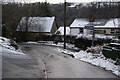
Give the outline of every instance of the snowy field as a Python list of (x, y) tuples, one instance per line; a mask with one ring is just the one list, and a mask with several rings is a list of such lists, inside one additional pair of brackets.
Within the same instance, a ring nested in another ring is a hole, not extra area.
[[(114, 61), (111, 59), (106, 58), (102, 53), (101, 51), (99, 54), (95, 54), (81, 50), (78, 52), (71, 52), (70, 50), (66, 50), (61, 48), (55, 48), (57, 49), (53, 49), (56, 51), (67, 54), (75, 56), (73, 57), (79, 60), (87, 62), (91, 64), (105, 69), (106, 70), (110, 70), (111, 71), (118, 76), (120, 76), (120, 69), (119, 71), (120, 66), (119, 65), (115, 65), (115, 62), (117, 61)], [(38, 42), (26, 42), (26, 44), (38, 44), (49, 45), (54, 46), (63, 47), (63, 43), (58, 43), (57, 45), (55, 44), (51, 41), (42, 41)], [(74, 49), (74, 50), (77, 49), (75, 50), (80, 49), (76, 47), (72, 44), (67, 44), (67, 46), (66, 44), (67, 48)]]

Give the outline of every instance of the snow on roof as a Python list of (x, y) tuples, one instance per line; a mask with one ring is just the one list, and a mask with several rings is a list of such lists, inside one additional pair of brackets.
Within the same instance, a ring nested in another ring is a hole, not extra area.
[(116, 19), (111, 19), (107, 22), (105, 26), (116, 26), (116, 28), (119, 24), (120, 27), (120, 18), (114, 18)]
[(72, 8), (76, 6), (77, 5), (71, 5), (67, 7), (71, 7)]
[[(112, 18), (108, 19), (96, 19), (93, 23), (95, 28), (120, 28), (120, 18)], [(76, 18), (70, 26), (71, 27), (76, 27), (83, 28), (87, 25), (90, 25), (90, 23), (88, 19), (82, 18), (77, 18), (77, 20)]]
[[(61, 35), (64, 35), (64, 27), (62, 26), (60, 27), (59, 28), (55, 33), (57, 33), (57, 31), (60, 31)], [(70, 28), (68, 27), (66, 27), (66, 35), (69, 35), (70, 33)]]
[(52, 28), (55, 17), (29, 17), (28, 20), (26, 20), (26, 17), (22, 17), (22, 18), (19, 25), (18, 26), (16, 31), (26, 31), (26, 21), (27, 21), (28, 29), (29, 32), (50, 32)]
[(70, 26), (71, 27), (82, 27), (82, 28), (90, 22), (86, 19), (84, 18), (77, 18), (77, 20), (76, 18)]

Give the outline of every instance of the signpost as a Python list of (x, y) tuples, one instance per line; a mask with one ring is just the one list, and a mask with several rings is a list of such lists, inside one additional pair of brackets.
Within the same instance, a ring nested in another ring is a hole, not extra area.
[(95, 36), (94, 31), (94, 27), (93, 25), (92, 34), (92, 45), (94, 48), (94, 38)]
[(94, 16), (93, 15), (89, 15), (88, 18), (90, 22), (90, 25), (89, 26), (85, 26), (87, 27), (85, 28), (92, 29), (92, 46), (94, 46), (94, 36), (95, 38), (94, 29), (94, 25), (93, 24), (94, 20)]

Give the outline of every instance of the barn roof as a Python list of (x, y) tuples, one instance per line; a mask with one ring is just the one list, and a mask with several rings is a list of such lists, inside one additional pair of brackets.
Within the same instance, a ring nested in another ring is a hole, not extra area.
[[(26, 17), (22, 17), (22, 18), (18, 26), (17, 27), (16, 31), (26, 31), (26, 25), (27, 25), (28, 27), (27, 27), (28, 28), (28, 32), (51, 32), (52, 26), (53, 26), (53, 24), (55, 17), (28, 17), (27, 19)], [(27, 24), (26, 24), (27, 23)]]
[[(120, 18), (110, 18), (108, 19), (96, 19), (93, 23), (96, 29), (97, 28), (120, 28)], [(76, 27), (83, 28), (87, 25), (90, 25), (90, 23), (88, 19), (84, 18), (77, 18), (77, 20), (76, 18), (70, 26), (71, 27)]]

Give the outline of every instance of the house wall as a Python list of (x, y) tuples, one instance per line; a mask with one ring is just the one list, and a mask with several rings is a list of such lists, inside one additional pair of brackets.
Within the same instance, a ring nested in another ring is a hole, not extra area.
[(88, 34), (92, 34), (91, 30), (92, 31), (93, 30), (88, 29), (84, 29), (83, 32), (83, 34), (88, 35)]
[[(110, 35), (111, 33), (111, 29), (95, 29), (94, 30), (99, 32), (95, 32), (95, 34), (99, 34)], [(84, 29), (84, 34), (89, 35), (87, 34), (92, 34), (92, 30), (88, 29)], [(101, 31), (101, 32), (100, 33), (100, 31)], [(103, 32), (104, 32), (104, 33), (103, 34)]]
[[(120, 29), (94, 29), (98, 31), (99, 32), (95, 32), (95, 34), (108, 35), (114, 35), (115, 33), (114, 34), (115, 31), (119, 32)], [(87, 34), (92, 34), (92, 30), (88, 29), (84, 29), (84, 34), (89, 35)], [(101, 32), (100, 33), (100, 31), (101, 31)], [(112, 34), (112, 32), (113, 32), (113, 33)]]
[(40, 36), (39, 35), (39, 33), (30, 33), (30, 32), (26, 34), (25, 32), (16, 32), (16, 38), (18, 42), (21, 41), (19, 42), (24, 41), (36, 41), (36, 37)]
[[(83, 30), (83, 28), (77, 28), (76, 26), (75, 28), (70, 28), (70, 35), (77, 35), (81, 33), (83, 33), (82, 29)], [(82, 31), (82, 32), (81, 32)]]
[[(115, 28), (117, 29), (113, 28), (110, 28), (106, 29), (108, 28), (103, 29), (99, 28), (94, 29), (96, 30), (99, 31), (94, 34), (107, 35), (115, 35), (115, 31), (120, 33), (120, 28)], [(78, 27), (74, 28), (70, 28), (70, 35), (78, 35), (80, 32), (80, 28), (76, 28)], [(83, 29), (83, 34), (88, 35), (88, 34), (92, 34), (92, 30), (88, 29)]]
[(102, 34), (111, 35), (111, 29), (94, 29), (96, 30), (100, 30), (105, 32), (103, 33), (96, 33), (98, 34)]
[(51, 34), (49, 33), (37, 33), (29, 32), (28, 31), (27, 36), (26, 38), (26, 33), (24, 32), (16, 32), (16, 38), (18, 42), (24, 41), (28, 40), (26, 41), (33, 41), (42, 40), (42, 36), (41, 38), (42, 35)]
[(80, 30), (79, 32), (79, 28), (71, 28), (70, 34), (72, 35), (76, 35), (79, 34)]

